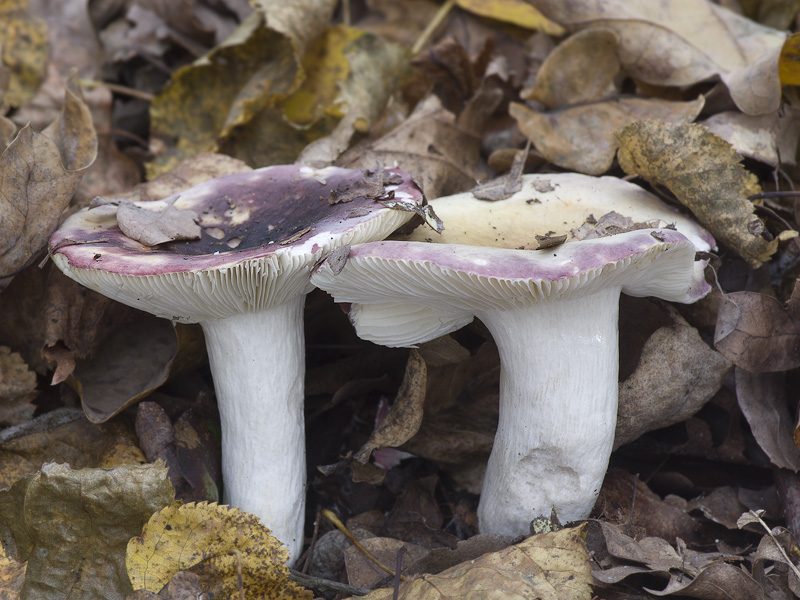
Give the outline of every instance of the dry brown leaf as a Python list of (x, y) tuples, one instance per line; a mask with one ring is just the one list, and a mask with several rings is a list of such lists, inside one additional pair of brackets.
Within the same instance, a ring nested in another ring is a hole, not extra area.
[(592, 28), (574, 34), (557, 46), (547, 57), (537, 73), (534, 87), (528, 91), (523, 91), (523, 98), (540, 102), (548, 109), (560, 108), (572, 105), (598, 101), (613, 95), (616, 91), (615, 80), (621, 70), (617, 52), (619, 41), (612, 29)]
[(733, 111), (728, 111), (715, 114), (701, 122), (710, 131), (729, 142), (736, 151), (745, 157), (754, 159), (773, 166), (796, 164), (797, 149), (800, 138), (800, 111), (790, 105), (785, 105), (779, 112), (758, 116), (752, 116)]
[(619, 58), (624, 71), (637, 80), (660, 86), (687, 86), (716, 77), (723, 79), (739, 109), (748, 114), (768, 114), (778, 109), (781, 95), (778, 73), (778, 58), (786, 33), (762, 26), (707, 0), (675, 0), (665, 3), (654, 3), (647, 0), (606, 0), (602, 3), (586, 0), (528, 0), (548, 17), (572, 31), (585, 28), (600, 27), (613, 30), (620, 40)]
[(372, 168), (379, 162), (390, 166), (396, 162), (405, 170), (413, 173), (428, 197), (436, 197), (456, 193), (472, 187), (478, 177), (480, 137), (486, 121), (502, 97), (502, 93), (485, 80), (478, 92), (470, 101), (457, 120), (451, 112), (444, 110), (436, 96), (430, 96), (419, 104), (408, 119), (379, 139), (355, 146), (337, 160), (336, 165), (349, 168)]
[(754, 215), (754, 204), (746, 198), (761, 191), (757, 177), (741, 165), (741, 158), (726, 141), (711, 133), (702, 125), (687, 123), (666, 123), (661, 121), (650, 120), (633, 123), (616, 133), (620, 146), (618, 157), (621, 166), (626, 173), (638, 175), (655, 184), (660, 184), (669, 188), (679, 201), (690, 209), (701, 223), (708, 228), (718, 241), (730, 248), (756, 268), (769, 259), (777, 249), (778, 239), (773, 239), (766, 230), (764, 223)]
[(794, 422), (789, 412), (786, 396), (785, 373), (751, 373), (737, 367), (735, 371), (736, 383), (736, 395), (741, 409), (758, 444), (775, 466), (795, 471), (800, 470), (800, 450), (793, 442)]
[(648, 340), (643, 349), (639, 364), (633, 375), (619, 385), (619, 407), (615, 438), (615, 448), (636, 439), (645, 432), (677, 423), (694, 415), (720, 388), (724, 377), (732, 365), (725, 357), (708, 346), (702, 339), (697, 330), (686, 323), (677, 322), (671, 326), (658, 329)]
[(196, 212), (188, 209), (177, 209), (174, 205), (174, 201), (166, 206), (155, 206), (151, 203), (144, 205), (138, 204), (125, 200), (120, 200), (116, 215), (117, 222), (120, 228), (125, 235), (147, 246), (154, 246), (172, 241), (197, 239), (201, 238), (201, 229), (197, 221), (199, 217)]
[(5, 346), (0, 346), (0, 424), (7, 425), (15, 425), (28, 420), (33, 416), (35, 407), (31, 402), (37, 397), (36, 384), (36, 374), (30, 370), (20, 355)]
[(354, 459), (363, 464), (367, 463), (373, 450), (389, 447), (398, 447), (407, 441), (416, 434), (422, 421), (427, 375), (425, 362), (417, 350), (413, 348), (410, 353), (404, 378), (389, 412), (372, 433), (369, 439), (355, 455)]
[[(475, 595), (487, 600), (505, 600), (509, 598), (519, 598), (565, 600), (588, 600), (592, 597), (590, 560), (582, 539), (582, 526), (534, 536), (516, 545), (455, 566), (436, 575), (423, 576), (401, 584), (397, 599), (402, 600), (434, 600)], [(366, 600), (388, 600), (393, 597), (393, 589), (382, 588), (362, 597)]]
[(140, 312), (137, 318), (118, 327), (99, 347), (93, 357), (78, 361), (75, 370), (67, 381), (79, 394), (87, 418), (94, 423), (102, 423), (148, 395), (172, 377), (202, 365), (206, 359), (205, 344), (200, 326), (177, 324)]
[(651, 98), (619, 98), (570, 107), (547, 113), (537, 112), (522, 104), (512, 103), (509, 110), (511, 116), (515, 118), (522, 132), (530, 139), (537, 149), (546, 159), (562, 168), (588, 174), (598, 175), (606, 172), (612, 165), (619, 143), (612, 132), (641, 119), (660, 119), (665, 121), (688, 122), (693, 120), (703, 108), (704, 99), (700, 97), (692, 102), (674, 102)]
[(43, 133), (37, 133), (29, 126), (24, 127), (0, 157), (0, 277), (10, 277), (28, 265), (42, 249), (57, 226), (63, 210), (69, 203), (85, 170), (92, 164), (96, 156), (97, 140), (88, 109), (79, 96), (68, 89), (61, 117)]
[(750, 372), (775, 372), (791, 370), (800, 365), (800, 284), (795, 284), (792, 295), (784, 307), (775, 297), (755, 292), (741, 291), (723, 295), (719, 303), (713, 344), (721, 353), (738, 366)]

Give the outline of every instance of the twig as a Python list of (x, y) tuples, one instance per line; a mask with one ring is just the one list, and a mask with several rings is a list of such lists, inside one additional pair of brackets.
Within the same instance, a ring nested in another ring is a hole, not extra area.
[[(378, 567), (393, 577), (396, 577), (396, 572), (382, 563), (362, 545), (359, 541), (345, 526), (333, 512), (327, 509), (323, 509), (322, 514), (336, 526), (341, 532), (345, 534), (362, 553)], [(399, 575), (401, 580), (405, 580), (404, 575)]]
[(406, 551), (406, 546), (402, 546), (397, 552), (395, 569), (395, 573), (393, 585), (394, 589), (393, 594), (393, 600), (399, 600), (399, 590), (401, 581), (402, 559)]
[(318, 592), (328, 592), (328, 591), (355, 596), (363, 596), (373, 591), (367, 588), (359, 587), (346, 584), (301, 573), (289, 568), (289, 578), (300, 585)]
[(455, 0), (447, 0), (440, 8), (434, 17), (416, 41), (411, 51), (413, 56), (420, 52), (434, 32), (444, 20), (450, 12), (455, 4)]
[(78, 82), (82, 87), (93, 89), (100, 87), (104, 87), (113, 92), (144, 100), (150, 102), (154, 100), (155, 96), (152, 94), (117, 84), (107, 82), (84, 79), (79, 79)]

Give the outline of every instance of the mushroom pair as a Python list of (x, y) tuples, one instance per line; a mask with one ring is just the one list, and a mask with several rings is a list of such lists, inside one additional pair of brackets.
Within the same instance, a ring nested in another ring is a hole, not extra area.
[[(715, 246), (710, 234), (637, 186), (615, 179), (563, 174), (525, 176), (522, 190), (508, 199), (493, 203), (477, 200), (469, 193), (430, 201), (446, 228), (440, 243), (426, 243), (427, 232), (411, 234), (410, 239), (366, 243), (352, 247), (345, 263), (325, 261), (312, 273), (311, 282), (330, 293), (337, 302), (350, 304), (349, 315), (360, 337), (390, 347), (412, 346), (456, 330), (477, 317), (487, 326), (499, 348), (501, 367), (499, 424), (484, 481), (478, 512), (481, 531), (514, 536), (528, 534), (532, 518), (555, 511), (561, 520), (570, 521), (587, 517), (599, 493), (613, 445), (618, 397), (618, 309), (620, 292), (691, 304), (711, 290), (704, 278), (705, 260), (695, 256)], [(637, 228), (614, 235), (548, 246), (556, 236), (611, 211), (630, 217)], [(537, 235), (545, 247), (536, 250)]]
[(216, 178), (162, 201), (135, 203), (148, 211), (193, 211), (201, 230), (198, 239), (172, 241), (152, 247), (123, 234), (117, 219), (118, 206), (108, 203), (80, 211), (68, 218), (50, 240), (49, 251), (55, 264), (72, 279), (109, 297), (158, 316), (185, 323), (202, 324), (220, 412), (222, 431), (222, 465), (225, 501), (258, 516), (289, 549), (292, 562), (299, 556), (303, 543), (305, 480), (303, 305), (305, 296), (312, 288), (308, 277), (314, 263), (341, 246), (385, 238), (417, 213), (424, 213), (422, 192), (407, 174), (395, 169), (364, 172), (331, 167), (319, 169), (292, 165), (271, 167)]

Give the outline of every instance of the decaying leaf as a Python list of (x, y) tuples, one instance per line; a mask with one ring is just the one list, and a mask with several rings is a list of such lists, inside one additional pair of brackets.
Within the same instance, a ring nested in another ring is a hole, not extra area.
[(615, 448), (636, 439), (645, 432), (680, 422), (692, 416), (716, 393), (731, 365), (725, 357), (708, 346), (702, 339), (697, 330), (681, 319), (673, 325), (658, 329), (646, 342), (637, 368), (633, 375), (619, 385), (619, 410), (615, 438)]
[(800, 67), (797, 60), (800, 56), (800, 34), (795, 33), (787, 37), (782, 46), (779, 58), (778, 70), (780, 81), (782, 85), (800, 85)]
[(73, 469), (92, 468), (111, 468), (126, 463), (139, 464), (147, 461), (138, 446), (138, 442), (131, 424), (124, 419), (99, 426), (90, 424), (83, 416), (65, 415), (61, 418), (49, 419), (56, 416), (57, 411), (52, 411), (25, 423), (25, 428), (18, 434), (0, 444), (0, 488), (9, 486), (21, 478), (36, 472), (47, 462), (57, 461), (69, 464)]
[(620, 65), (617, 53), (619, 39), (612, 30), (600, 28), (592, 28), (573, 34), (556, 47), (547, 57), (538, 71), (534, 87), (530, 90), (522, 92), (524, 98), (542, 103), (546, 108), (551, 109), (601, 100), (616, 93), (615, 78), (619, 75)]
[(607, 0), (601, 3), (578, 0), (529, 0), (543, 14), (571, 31), (588, 28), (600, 27), (614, 31), (620, 40), (619, 58), (625, 72), (637, 80), (659, 86), (687, 86), (718, 76), (726, 85), (738, 108), (747, 114), (767, 114), (778, 109), (781, 95), (778, 74), (778, 57), (785, 38), (785, 32), (765, 27), (707, 0), (677, 0), (655, 5), (649, 1)]
[(89, 110), (78, 95), (67, 89), (62, 116), (43, 132), (35, 132), (29, 125), (22, 129), (0, 157), (0, 278), (10, 277), (27, 265), (44, 246), (57, 226), (63, 210), (69, 203), (85, 170), (92, 164), (96, 156), (97, 140)]
[(241, 587), (246, 597), (266, 597), (278, 599), (312, 599), (312, 593), (291, 582), (285, 562), (288, 557), (287, 551), (254, 516), (237, 509), (207, 503), (171, 505), (152, 516), (140, 535), (128, 542), (126, 564), (133, 589), (160, 592), (179, 572), (190, 571), (198, 576), (200, 586), (206, 593), (219, 597), (235, 596), (240, 588), (238, 577), (241, 576)]
[(372, 452), (377, 449), (390, 447), (395, 448), (403, 444), (416, 434), (422, 422), (427, 376), (427, 371), (424, 359), (416, 349), (412, 349), (409, 355), (405, 375), (394, 401), (387, 415), (377, 426), (361, 449), (354, 455), (354, 459), (363, 464), (367, 463)]
[(626, 173), (638, 175), (653, 183), (667, 186), (680, 202), (689, 208), (703, 225), (709, 229), (716, 239), (737, 253), (756, 269), (777, 250), (778, 239), (771, 236), (762, 221), (754, 215), (754, 204), (746, 198), (761, 191), (757, 177), (741, 165), (741, 158), (726, 141), (709, 132), (705, 127), (695, 124), (666, 123), (661, 121), (650, 120), (633, 123), (615, 134), (620, 144), (618, 158), (620, 165)]
[(0, 93), (2, 99), (2, 114), (10, 107), (18, 108), (33, 97), (45, 77), (48, 59), (48, 36), (47, 25), (45, 21), (29, 13), (28, 2), (24, 1), (4, 2), (0, 8), (0, 20), (4, 25), (0, 30), (0, 47), (2, 47), (2, 66), (9, 71), (7, 91)]
[(641, 119), (658, 119), (666, 121), (691, 122), (702, 110), (705, 100), (701, 97), (691, 102), (672, 102), (664, 99), (637, 98), (615, 98), (566, 108), (546, 113), (535, 111), (520, 103), (511, 103), (509, 110), (510, 115), (515, 118), (522, 132), (529, 138), (540, 153), (548, 160), (565, 169), (596, 175), (604, 173), (611, 167), (619, 143), (613, 132)]
[(306, 1), (289, 4), (272, 1), (262, 3), (262, 12), (253, 12), (225, 42), (194, 63), (184, 67), (173, 74), (172, 83), (159, 94), (151, 105), (152, 134), (168, 143), (177, 139), (176, 145), (165, 152), (149, 167), (149, 178), (167, 170), (189, 155), (215, 150), (219, 140), (229, 137), (238, 127), (248, 124), (257, 113), (284, 98), (298, 88), (303, 78), (300, 61), (309, 43), (321, 33), (327, 25), (335, 3), (330, 0), (316, 2)]
[(736, 380), (736, 395), (741, 409), (759, 446), (766, 453), (773, 465), (795, 471), (800, 470), (800, 450), (793, 442), (794, 424), (787, 405), (784, 373), (751, 373), (738, 367), (735, 372)]
[(36, 396), (36, 374), (30, 370), (20, 355), (5, 346), (0, 346), (0, 423), (6, 425), (14, 425), (26, 421), (32, 417), (35, 409), (32, 403)]
[[(582, 527), (532, 536), (519, 544), (458, 565), (436, 575), (424, 576), (400, 584), (398, 600), (434, 600), (475, 595), (488, 600), (515, 598), (561, 598), (573, 600), (589, 600), (592, 596), (590, 559), (582, 540)], [(394, 589), (380, 588), (363, 597), (366, 600), (387, 600), (393, 597)]]
[(777, 372), (790, 370), (800, 366), (800, 285), (796, 284), (785, 307), (775, 297), (755, 292), (741, 291), (723, 295), (719, 304), (714, 339), (714, 346), (737, 366), (751, 372)]
[[(397, 539), (382, 537), (372, 537), (360, 541), (362, 546), (376, 559), (382, 564), (396, 570), (398, 553), (402, 547), (401, 571), (403, 571), (410, 565), (425, 558), (430, 551), (426, 548), (416, 544), (406, 543)], [(352, 545), (344, 551), (344, 562), (347, 574), (347, 581), (351, 585), (367, 588), (373, 588), (387, 578), (387, 573), (371, 560), (357, 547)]]
[(138, 533), (151, 515), (172, 501), (173, 491), (162, 465), (129, 465), (108, 469), (83, 469), (74, 471), (65, 465), (51, 463), (42, 467), (41, 471), (20, 481), (7, 491), (0, 492), (0, 529), (10, 555), (18, 561), (27, 561), (27, 574), (20, 598), (44, 600), (120, 598), (131, 589), (125, 568), (125, 548), (130, 538)]
[(711, 132), (728, 141), (737, 152), (746, 157), (754, 159), (775, 167), (779, 165), (796, 165), (797, 146), (800, 139), (800, 111), (787, 104), (780, 112), (757, 116), (746, 115), (735, 111), (728, 111), (715, 114), (701, 122)]
[(205, 344), (200, 326), (176, 324), (150, 315), (138, 314), (138, 318), (119, 327), (101, 344), (93, 358), (78, 361), (75, 370), (67, 381), (78, 393), (87, 418), (94, 423), (102, 423), (151, 393), (171, 377), (195, 368), (206, 361)]

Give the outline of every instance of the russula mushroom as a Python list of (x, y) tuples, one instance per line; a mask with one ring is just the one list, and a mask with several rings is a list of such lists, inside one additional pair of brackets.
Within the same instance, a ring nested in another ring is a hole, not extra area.
[(576, 173), (528, 174), (523, 176), (520, 190), (508, 198), (494, 202), (478, 199), (469, 191), (449, 196), (431, 199), (430, 203), (447, 228), (439, 235), (424, 228), (418, 228), (406, 235), (392, 238), (410, 241), (425, 241), (523, 249), (538, 249), (536, 234), (557, 236), (567, 234), (569, 239), (572, 230), (578, 229), (588, 221), (599, 220), (612, 211), (634, 223), (658, 227), (673, 226), (694, 242), (698, 251), (709, 251), (715, 243), (713, 237), (695, 222), (641, 187), (615, 177), (596, 177)]
[(158, 316), (186, 323), (202, 324), (221, 417), (223, 477), (226, 502), (259, 516), (296, 559), (302, 549), (306, 476), (303, 415), (304, 365), (303, 310), (305, 296), (312, 288), (308, 272), (321, 257), (342, 246), (383, 238), (423, 209), (423, 194), (407, 174), (395, 169), (364, 172), (331, 167), (319, 169), (288, 164), (216, 178), (162, 201), (136, 203), (142, 209), (161, 210), (168, 206), (197, 213), (201, 230), (200, 239), (173, 241), (152, 248), (124, 235), (117, 222), (115, 205), (106, 204), (71, 215), (50, 240), (50, 253), (56, 265), (72, 279), (109, 297)]
[(324, 261), (312, 273), (312, 283), (330, 293), (337, 302), (351, 303), (350, 316), (360, 337), (388, 346), (411, 346), (453, 331), (477, 317), (487, 326), (499, 348), (501, 367), (499, 425), (486, 473), (478, 512), (481, 532), (515, 535), (528, 534), (530, 521), (538, 515), (550, 516), (552, 508), (564, 522), (587, 517), (599, 492), (613, 445), (618, 395), (618, 301), (620, 292), (635, 296), (652, 296), (683, 303), (695, 302), (710, 290), (704, 278), (705, 261), (696, 259), (696, 246), (681, 233), (668, 229), (640, 229), (602, 238), (573, 242), (542, 250), (525, 250), (405, 241), (374, 242), (353, 246), (344, 265), (334, 270)]

